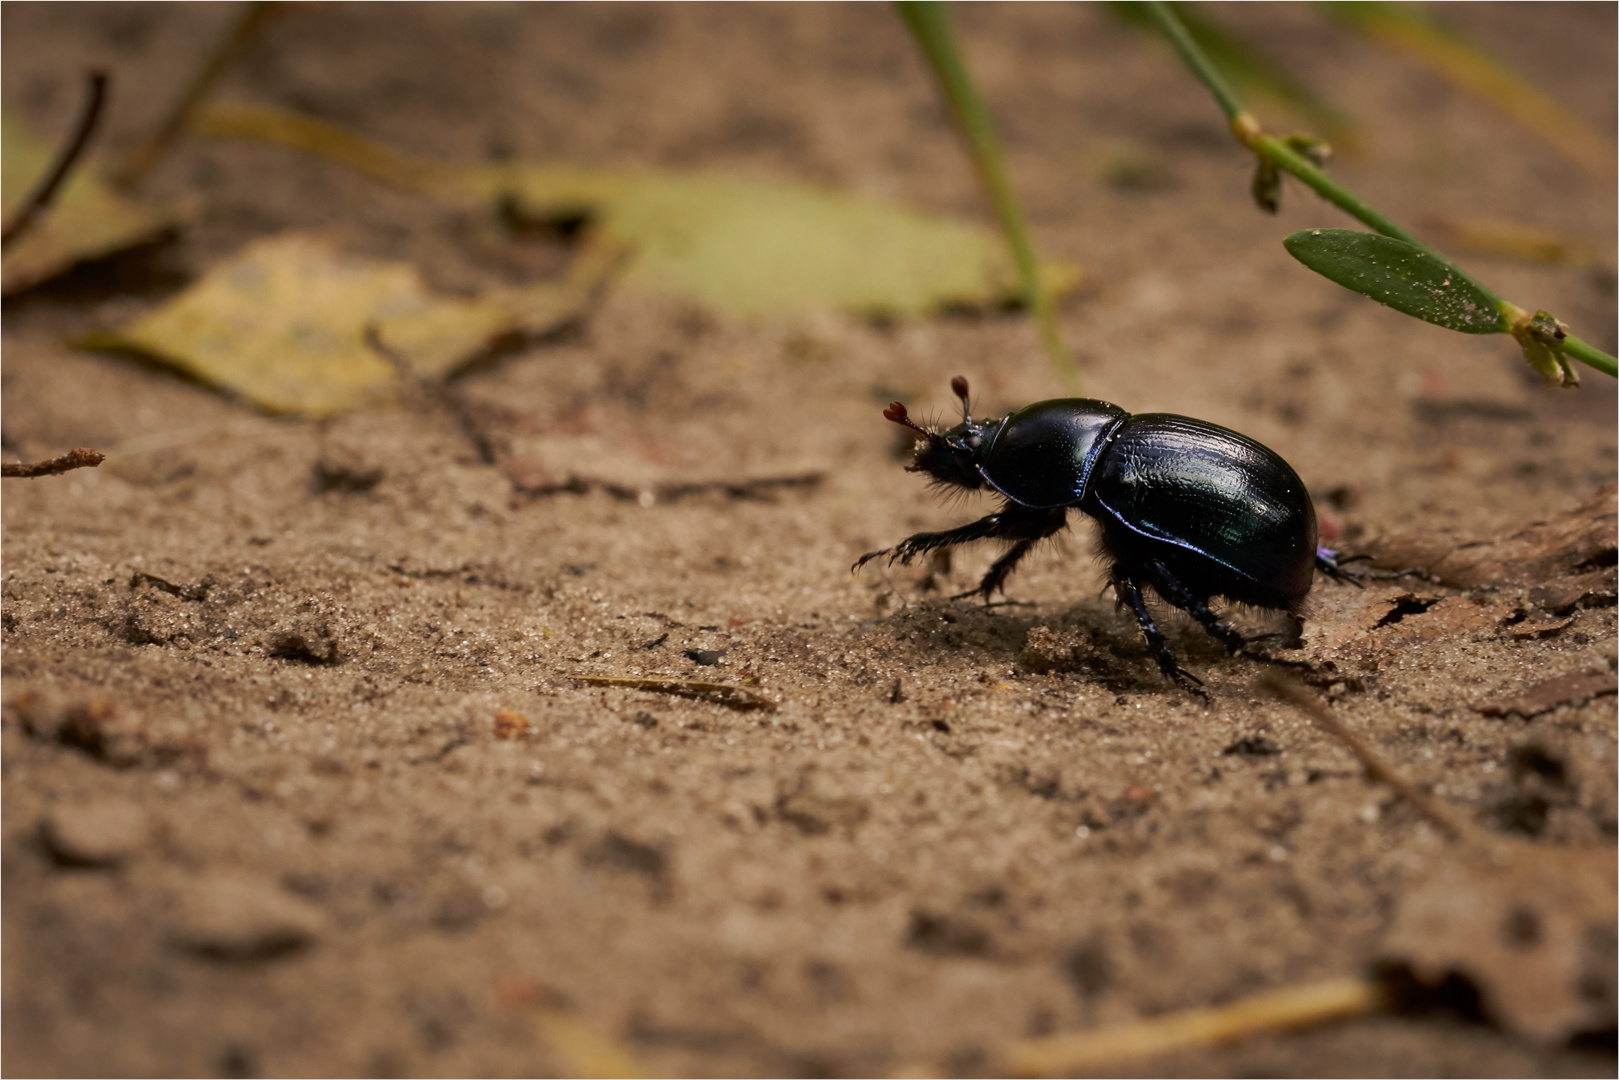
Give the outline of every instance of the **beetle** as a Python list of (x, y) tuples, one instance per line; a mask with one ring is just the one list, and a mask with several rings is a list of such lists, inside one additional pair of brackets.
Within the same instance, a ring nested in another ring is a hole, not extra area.
[(883, 416), (923, 437), (907, 470), (927, 474), (936, 487), (976, 491), (988, 488), (1005, 500), (998, 512), (951, 530), (913, 534), (894, 547), (863, 554), (852, 569), (882, 555), (906, 565), (917, 555), (947, 546), (994, 538), (1012, 543), (971, 591), (988, 600), (1036, 544), (1066, 528), (1069, 509), (1078, 509), (1100, 525), (1100, 550), (1119, 604), (1130, 609), (1162, 674), (1196, 693), (1202, 682), (1179, 665), (1144, 602), (1143, 586), (1187, 613), (1234, 654), (1251, 655), (1248, 639), (1209, 609), (1214, 598), (1288, 614), (1297, 626), (1316, 571), (1352, 582), (1331, 551), (1318, 546), (1317, 520), (1311, 498), (1296, 472), (1279, 455), (1249, 437), (1205, 421), (1167, 413), (1132, 414), (1100, 399), (1068, 398), (1037, 402), (997, 419), (972, 419), (967, 379), (957, 375), (950, 385), (962, 404), (963, 422), (944, 431), (914, 423), (902, 402), (890, 402)]

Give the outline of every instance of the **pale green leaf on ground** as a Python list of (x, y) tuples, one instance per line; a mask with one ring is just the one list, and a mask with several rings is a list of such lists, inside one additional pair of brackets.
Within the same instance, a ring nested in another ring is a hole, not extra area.
[[(79, 263), (94, 260), (157, 238), (179, 222), (175, 212), (145, 205), (125, 197), (108, 187), (93, 164), (80, 160), (51, 205), (6, 249), (0, 274), (0, 292), (7, 296), (46, 281)], [(13, 115), (0, 116), (0, 198), (7, 221), (51, 166), (57, 150), (34, 137)]]
[(314, 234), (285, 234), (253, 243), (160, 308), (124, 328), (99, 332), (78, 343), (87, 348), (135, 350), (167, 363), (200, 380), (237, 394), (267, 412), (325, 416), (389, 396), (400, 373), (424, 379), (449, 376), (505, 333), (543, 329), (577, 313), (589, 293), (584, 285), (549, 283), (469, 300), (433, 295), (414, 266), (344, 254), (327, 238)]
[(1299, 231), (1285, 238), (1284, 245), (1290, 254), (1304, 265), (1336, 283), (1404, 313), (1445, 328), (1472, 334), (1504, 333), (1510, 330), (1496, 297), (1449, 262), (1407, 242), (1382, 235), (1352, 230), (1322, 228)]
[[(1020, 289), (1002, 238), (987, 229), (933, 217), (895, 205), (805, 185), (665, 173), (522, 163), (457, 166), (414, 161), (329, 124), (277, 110), (213, 105), (193, 125), (199, 133), (265, 139), (291, 145), (349, 164), (388, 182), (459, 204), (491, 208), (504, 201), (537, 218), (560, 212), (586, 215), (599, 240), (629, 253), (620, 279), (625, 286), (694, 297), (737, 315), (764, 315), (834, 308), (866, 315), (920, 315), (954, 307), (989, 307), (1017, 301)], [(1058, 291), (1076, 285), (1080, 273), (1073, 267), (1049, 265), (1043, 270)]]

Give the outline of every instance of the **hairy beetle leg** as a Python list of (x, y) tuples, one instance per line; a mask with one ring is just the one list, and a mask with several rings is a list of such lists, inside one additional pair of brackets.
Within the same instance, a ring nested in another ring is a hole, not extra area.
[(862, 555), (851, 567), (851, 573), (857, 572), (869, 561), (873, 559), (889, 553), (892, 549), (879, 549), (879, 550), (868, 552)]
[(993, 593), (1004, 588), (1005, 582), (1021, 559), (1038, 543), (1038, 539), (1026, 539), (1017, 542), (1012, 547), (993, 563), (976, 588), (960, 594), (956, 598), (964, 598), (976, 595), (988, 603)]
[(1176, 578), (1161, 561), (1153, 560), (1147, 564), (1148, 580), (1167, 601), (1191, 615), (1212, 636), (1223, 643), (1233, 655), (1252, 655), (1247, 648), (1249, 641), (1241, 633), (1222, 621), (1208, 607), (1205, 600), (1196, 595)]
[(1140, 584), (1134, 576), (1116, 566), (1111, 577), (1116, 595), (1135, 615), (1148, 649), (1165, 677), (1177, 683), (1190, 693), (1207, 698), (1209, 696), (1200, 679), (1181, 668), (1154, 622), (1142, 596)]
[(977, 588), (961, 595), (982, 594), (986, 600), (992, 592), (1001, 587), (1018, 562), (1040, 540), (1055, 534), (1066, 526), (1066, 508), (1032, 509), (1009, 503), (1001, 511), (950, 530), (913, 534), (891, 549), (883, 549), (865, 554), (853, 565), (856, 570), (871, 559), (887, 554), (889, 561), (909, 565), (916, 556), (940, 548), (989, 539), (1014, 541), (1013, 547), (994, 563)]
[(1350, 569), (1347, 564), (1360, 561), (1369, 561), (1372, 556), (1364, 554), (1342, 557), (1330, 549), (1318, 546), (1315, 561), (1316, 569), (1333, 580), (1353, 585), (1358, 588), (1364, 588), (1363, 581), (1372, 580), (1393, 580), (1410, 576), (1425, 577), (1424, 571), (1419, 568), (1409, 568), (1393, 571)]

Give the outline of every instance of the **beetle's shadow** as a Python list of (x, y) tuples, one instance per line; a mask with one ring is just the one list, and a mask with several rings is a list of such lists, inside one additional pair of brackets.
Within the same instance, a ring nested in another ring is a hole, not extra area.
[[(1119, 610), (1110, 594), (1057, 604), (1025, 603), (1013, 597), (988, 604), (957, 598), (933, 597), (911, 601), (874, 624), (873, 633), (887, 633), (899, 647), (927, 651), (979, 653), (985, 662), (1016, 663), (1020, 669), (1037, 674), (1065, 674), (1117, 693), (1180, 694), (1184, 692), (1162, 676), (1129, 612)], [(1246, 661), (1233, 657), (1188, 615), (1153, 597), (1153, 614), (1175, 656), (1201, 679)], [(1244, 630), (1254, 632), (1261, 620), (1241, 616)]]

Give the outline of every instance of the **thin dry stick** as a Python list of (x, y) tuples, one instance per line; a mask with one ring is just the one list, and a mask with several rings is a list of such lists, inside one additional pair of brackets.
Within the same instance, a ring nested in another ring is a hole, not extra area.
[(1386, 784), (1423, 815), (1456, 840), (1482, 841), (1482, 833), (1470, 822), (1457, 815), (1450, 807), (1431, 796), (1403, 777), (1364, 739), (1346, 725), (1319, 698), (1296, 681), (1272, 670), (1261, 678), (1260, 687), (1273, 696), (1303, 710), (1319, 728), (1341, 741), (1360, 761), (1372, 779)]
[(745, 687), (729, 684), (683, 679), (635, 678), (575, 675), (570, 677), (576, 682), (585, 685), (666, 693), (678, 696), (712, 701), (740, 711), (756, 710), (775, 711), (778, 706), (774, 701)]
[(153, 134), (127, 154), (113, 176), (113, 183), (126, 191), (135, 188), (165, 154), (186, 127), (196, 109), (223, 73), (252, 41), (273, 10), (268, 0), (252, 0), (203, 66), (181, 92), (162, 123)]
[(1251, 1036), (1342, 1019), (1385, 1008), (1384, 994), (1372, 980), (1348, 977), (1261, 993), (1216, 1007), (1187, 1009), (1108, 1029), (1023, 1040), (1009, 1045), (998, 1056), (990, 1073), (1017, 1076), (1066, 1076), (1084, 1072), (1106, 1073), (1136, 1061), (1175, 1051), (1217, 1046)]
[(0, 476), (7, 478), (33, 478), (50, 475), (58, 475), (75, 469), (97, 466), (105, 460), (105, 455), (92, 449), (80, 447), (53, 459), (31, 463), (6, 463), (0, 466)]
[[(1388, 1007), (1386, 992), (1375, 979), (1351, 976), (1303, 986), (1284, 987), (1217, 1007), (1189, 1009), (1114, 1028), (1018, 1041), (1005, 1047), (996, 1055), (994, 1072), (1022, 1076), (1070, 1075), (1077, 1072), (1106, 1072), (1139, 1060), (1170, 1052), (1215, 1046), (1247, 1037), (1380, 1011)], [(1482, 831), (1400, 775), (1367, 741), (1350, 729), (1316, 695), (1282, 673), (1268, 672), (1259, 683), (1266, 692), (1303, 710), (1317, 726), (1346, 745), (1374, 780), (1385, 783), (1452, 838), (1474, 843), (1488, 842)]]
[(97, 125), (105, 101), (108, 78), (104, 72), (94, 71), (89, 74), (88, 96), (73, 135), (60, 152), (52, 168), (25, 200), (15, 217), (0, 230), (0, 248), (6, 247), (23, 234), (52, 202), (87, 145)]

